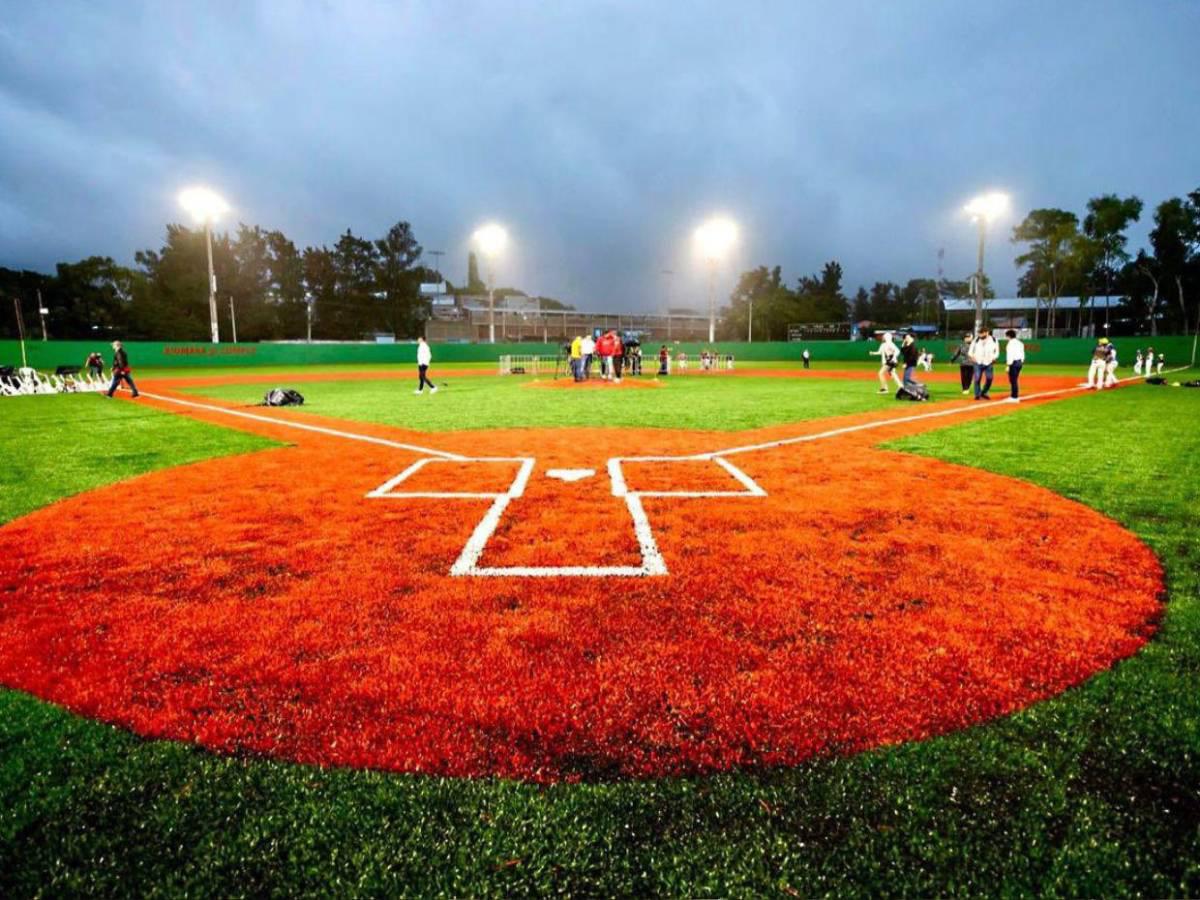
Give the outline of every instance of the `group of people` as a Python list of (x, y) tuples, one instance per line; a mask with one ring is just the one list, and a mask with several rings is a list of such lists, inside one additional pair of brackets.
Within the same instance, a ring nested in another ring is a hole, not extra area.
[(639, 344), (633, 343), (626, 345), (615, 330), (610, 330), (593, 339), (590, 335), (577, 336), (570, 342), (569, 359), (571, 373), (576, 383), (590, 379), (593, 365), (599, 361), (600, 377), (604, 380), (620, 384), (623, 372), (640, 376), (642, 369), (642, 351)]
[[(722, 357), (714, 350), (702, 350), (699, 355), (700, 371), (716, 371), (720, 369), (722, 364)], [(682, 373), (687, 371), (689, 363), (688, 354), (681, 349), (677, 354), (675, 360), (678, 371)], [(728, 371), (734, 370), (735, 358), (731, 352), (724, 355), (724, 368)], [(667, 352), (668, 365), (664, 368), (660, 365), (660, 375), (669, 374), (669, 352)], [(664, 353), (667, 349), (664, 344), (660, 351), (660, 363)]]
[[(960, 384), (963, 395), (973, 394), (974, 400), (991, 400), (990, 393), (994, 380), (994, 367), (1000, 355), (999, 343), (986, 326), (976, 332), (966, 332), (951, 358), (951, 362), (958, 362), (960, 369)], [(1006, 372), (1012, 400), (1018, 400), (1020, 395), (1020, 376), (1026, 357), (1024, 344), (1012, 328), (1005, 332), (1006, 342), (1004, 350)]]
[(1153, 348), (1149, 348), (1143, 353), (1142, 349), (1137, 350), (1135, 356), (1134, 371), (1135, 375), (1144, 375), (1148, 376), (1156, 374), (1161, 375), (1165, 364), (1165, 355), (1156, 352)]

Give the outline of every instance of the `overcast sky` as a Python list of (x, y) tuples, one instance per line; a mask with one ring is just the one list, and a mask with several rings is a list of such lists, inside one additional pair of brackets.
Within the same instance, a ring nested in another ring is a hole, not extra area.
[[(725, 293), (741, 268), (781, 264), (789, 281), (835, 257), (844, 267), (847, 293), (873, 280), (936, 276), (938, 247), (946, 248), (946, 276), (959, 277), (974, 269), (974, 236), (960, 208), (973, 193), (996, 187), (1010, 192), (1019, 215), (1035, 205), (1082, 209), (1089, 195), (1136, 192), (1148, 205), (1200, 187), (1200, 2), (1188, 0), (1010, 2), (655, 2), (404, 3), (0, 1), (0, 266), (51, 270), (54, 263), (100, 253), (130, 264), (136, 249), (161, 245), (165, 222), (182, 220), (175, 194), (190, 183), (209, 184), (228, 198), (237, 220), (282, 230), (300, 245), (333, 243), (344, 229), (375, 238), (397, 219), (408, 219), (426, 250), (444, 250), (446, 275), (462, 281), (471, 230), (490, 219), (508, 226), (513, 251), (497, 265), (496, 280), (597, 310), (661, 308), (669, 280), (673, 306), (699, 303), (705, 283), (691, 246), (691, 231), (709, 213), (723, 212), (741, 224), (740, 244), (720, 275)], [(995, 231), (987, 267), (1002, 293), (1016, 289), (1009, 222)]]

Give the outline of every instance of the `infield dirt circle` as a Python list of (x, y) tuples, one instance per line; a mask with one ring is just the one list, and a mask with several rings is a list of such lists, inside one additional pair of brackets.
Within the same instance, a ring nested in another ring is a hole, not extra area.
[[(372, 499), (365, 496), (422, 458), (423, 454), (192, 410), (192, 414), (291, 442), (290, 446), (158, 472), (55, 504), (0, 528), (0, 683), (150, 737), (191, 741), (217, 751), (258, 753), (300, 762), (461, 776), (499, 776), (541, 780), (667, 775), (794, 764), (820, 753), (842, 753), (951, 731), (1013, 711), (1062, 691), (1134, 652), (1151, 635), (1161, 608), (1162, 572), (1153, 554), (1128, 531), (1078, 503), (1017, 480), (876, 448), (878, 441), (916, 430), (914, 423), (739, 455), (735, 463), (767, 495), (706, 498), (646, 497), (642, 502), (669, 574), (651, 577), (451, 577), (448, 571), (491, 504), (487, 498)], [(637, 566), (642, 558), (626, 504), (612, 494), (605, 461), (616, 455), (695, 453), (831, 427), (828, 421), (741, 434), (622, 430), (515, 430), (431, 435), (283, 414), (290, 418), (474, 456), (536, 456), (525, 494), (512, 502), (480, 561), (491, 566)], [(505, 466), (449, 463), (421, 468), (412, 487), (429, 493), (502, 491), (513, 475)], [(729, 475), (713, 465), (627, 467), (631, 486), (641, 490), (728, 490)], [(573, 482), (546, 476), (554, 468), (595, 470)]]

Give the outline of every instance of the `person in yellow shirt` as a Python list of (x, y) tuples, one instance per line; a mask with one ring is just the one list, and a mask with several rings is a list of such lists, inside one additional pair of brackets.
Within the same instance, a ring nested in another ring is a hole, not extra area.
[(583, 369), (582, 336), (576, 336), (571, 343), (570, 348), (570, 365), (573, 378), (577, 382), (583, 380)]

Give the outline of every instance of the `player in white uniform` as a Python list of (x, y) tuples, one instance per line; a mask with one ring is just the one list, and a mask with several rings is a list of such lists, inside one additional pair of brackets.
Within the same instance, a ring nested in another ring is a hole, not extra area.
[(889, 373), (898, 388), (902, 387), (902, 383), (896, 371), (899, 351), (893, 340), (892, 332), (885, 332), (879, 348), (874, 351), (869, 351), (868, 355), (880, 355), (880, 367), (878, 371), (878, 378), (880, 386), (879, 393), (889, 393), (887, 381)]

